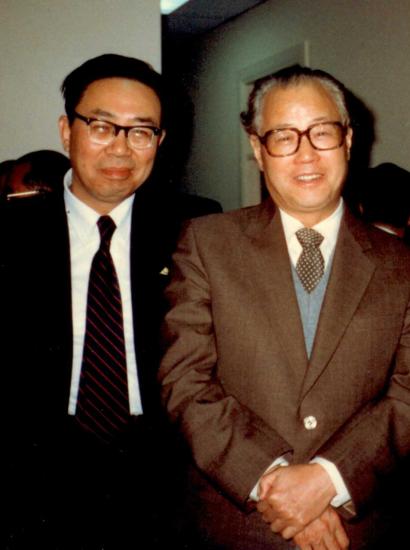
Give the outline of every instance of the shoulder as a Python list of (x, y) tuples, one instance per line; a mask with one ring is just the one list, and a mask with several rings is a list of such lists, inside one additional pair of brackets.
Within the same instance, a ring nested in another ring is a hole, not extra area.
[(246, 234), (251, 233), (258, 228), (264, 227), (266, 224), (270, 223), (274, 210), (270, 204), (263, 203), (255, 206), (246, 207), (222, 213), (211, 214), (189, 221), (187, 226), (191, 226), (196, 233), (214, 235), (222, 239), (232, 234)]
[(173, 207), (181, 220), (195, 218), (215, 213), (222, 213), (223, 211), (221, 204), (215, 200), (207, 197), (186, 193), (179, 192), (174, 194), (173, 201)]
[(37, 213), (56, 212), (64, 206), (63, 193), (51, 192), (49, 193), (42, 193), (34, 196), (18, 198), (3, 201), (2, 207), (2, 211), (6, 217), (11, 218), (15, 216), (30, 215), (30, 213), (36, 214)]
[(391, 267), (396, 267), (408, 269), (410, 274), (410, 247), (400, 238), (361, 220), (355, 217), (351, 214), (347, 213), (345, 218), (348, 229), (367, 255), (376, 263), (385, 265)]
[(8, 246), (12, 246), (16, 243), (22, 242), (27, 243), (36, 243), (39, 236), (47, 235), (51, 238), (59, 233), (58, 228), (64, 227), (66, 223), (66, 217), (63, 196), (55, 196), (53, 192), (40, 196), (17, 199), (3, 203), (1, 207), (0, 220), (0, 239), (7, 242)]

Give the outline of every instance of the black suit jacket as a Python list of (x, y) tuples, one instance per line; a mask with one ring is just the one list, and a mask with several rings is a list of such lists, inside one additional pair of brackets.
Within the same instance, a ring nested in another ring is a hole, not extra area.
[[(85, 508), (91, 493), (98, 489), (98, 504), (108, 496), (115, 503), (112, 493), (118, 490), (118, 469), (130, 485), (129, 498), (142, 501), (140, 493), (147, 497), (140, 483), (149, 481), (165, 456), (170, 460), (167, 428), (159, 403), (156, 379), (158, 359), (158, 327), (162, 312), (162, 290), (167, 281), (167, 268), (182, 216), (175, 216), (171, 197), (158, 196), (156, 187), (148, 183), (137, 190), (133, 206), (130, 249), (134, 330), (139, 380), (144, 412), (144, 442), (139, 436), (131, 437), (126, 451), (115, 457), (81, 439), (67, 412), (71, 378), (72, 356), (72, 320), (69, 233), (62, 194), (19, 200), (3, 206), (0, 218), (0, 278), (2, 334), (1, 351), (3, 394), (1, 419), (6, 462), (2, 485), (6, 487), (6, 500), (9, 504), (9, 536), (20, 538), (23, 531), (38, 531), (38, 525), (56, 525), (56, 516), (65, 516), (83, 500)], [(103, 483), (94, 472), (101, 462)], [(61, 526), (52, 528), (67, 537), (67, 530)], [(67, 523), (75, 526), (77, 520), (71, 516)], [(72, 541), (67, 547), (77, 548)], [(131, 482), (135, 476), (137, 487)]]
[[(70, 258), (68, 229), (63, 195), (48, 195), (40, 198), (24, 199), (7, 206), (2, 215), (1, 226), (2, 284), (3, 302), (10, 316), (4, 328), (7, 335), (6, 347), (14, 350), (9, 360), (25, 370), (31, 382), (27, 389), (32, 396), (34, 387), (41, 386), (40, 395), (48, 386), (54, 389), (54, 397), (45, 397), (44, 407), (57, 413), (56, 420), (67, 412), (72, 356), (72, 336)], [(162, 289), (167, 279), (167, 268), (179, 226), (179, 220), (157, 202), (152, 189), (141, 189), (137, 191), (133, 207), (130, 250), (131, 260), (132, 298), (135, 341), (144, 412), (151, 414), (155, 409), (150, 389), (155, 378), (152, 374), (152, 365), (156, 363), (158, 352), (156, 334), (157, 325), (162, 309)], [(28, 368), (28, 363), (37, 366), (41, 365), (41, 369)]]

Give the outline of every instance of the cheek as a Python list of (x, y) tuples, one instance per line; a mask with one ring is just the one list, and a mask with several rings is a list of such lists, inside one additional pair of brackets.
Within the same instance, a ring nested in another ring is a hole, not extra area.
[(155, 159), (156, 154), (156, 150), (150, 150), (148, 151), (143, 153), (137, 154), (135, 154), (134, 159), (135, 166), (141, 170), (147, 170), (151, 168)]
[(267, 164), (265, 162), (265, 175), (274, 186), (281, 187), (285, 186), (289, 181), (290, 173), (290, 169), (287, 163), (273, 160)]
[(80, 140), (76, 142), (72, 142), (70, 150), (70, 157), (74, 165), (80, 166), (83, 171), (91, 172), (96, 166), (98, 161), (99, 155), (99, 151), (95, 150), (87, 144), (86, 144)]
[[(335, 185), (338, 186), (342, 185), (347, 174), (348, 168), (347, 158), (346, 156), (347, 152), (343, 152), (337, 160), (333, 164), (333, 168), (335, 180)], [(330, 167), (332, 167), (332, 163), (330, 163)]]

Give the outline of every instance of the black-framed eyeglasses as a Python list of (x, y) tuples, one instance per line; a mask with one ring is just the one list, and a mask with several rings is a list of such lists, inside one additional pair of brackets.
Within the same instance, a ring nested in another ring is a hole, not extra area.
[(330, 150), (339, 148), (343, 145), (348, 128), (339, 121), (328, 121), (314, 124), (308, 127), (304, 132), (296, 128), (281, 128), (269, 130), (262, 136), (257, 136), (266, 149), (269, 155), (273, 157), (284, 157), (292, 155), (298, 151), (303, 136), (306, 136), (310, 144), (314, 149), (322, 151)]
[(77, 118), (87, 124), (89, 137), (92, 142), (101, 145), (109, 145), (118, 135), (120, 131), (124, 131), (129, 146), (135, 149), (147, 149), (153, 146), (156, 137), (161, 135), (163, 129), (153, 126), (144, 125), (132, 126), (123, 126), (107, 121), (84, 116), (74, 111), (74, 118)]

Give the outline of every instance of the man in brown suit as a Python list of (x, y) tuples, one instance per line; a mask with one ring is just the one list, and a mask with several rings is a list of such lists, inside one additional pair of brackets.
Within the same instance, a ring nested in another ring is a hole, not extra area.
[(405, 542), (393, 521), (398, 516), (393, 506), (401, 503), (397, 486), (406, 495), (403, 484), (405, 464), (410, 451), (410, 252), (397, 239), (351, 216), (341, 197), (353, 137), (343, 85), (325, 72), (296, 66), (287, 68), (256, 83), (242, 119), (271, 198), (261, 205), (192, 221), (183, 232), (175, 257), (173, 279), (167, 293), (171, 307), (164, 328), (166, 348), (160, 372), (164, 399), (170, 415), (186, 438), (195, 463), (189, 485), (189, 521), (199, 531), (205, 549), (266, 550), (289, 548), (320, 550), (395, 548), (392, 539)]

